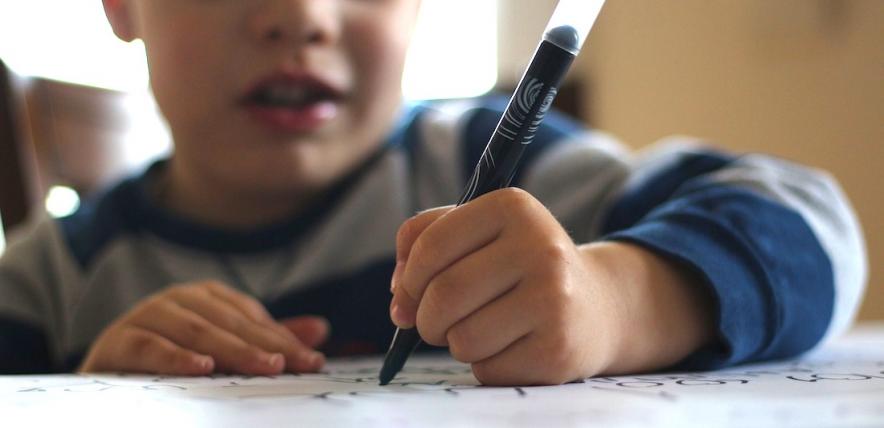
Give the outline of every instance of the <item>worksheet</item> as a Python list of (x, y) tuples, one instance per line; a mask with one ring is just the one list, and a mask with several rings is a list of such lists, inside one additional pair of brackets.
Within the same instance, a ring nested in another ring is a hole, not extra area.
[(418, 355), (411, 358), (403, 371), (387, 386), (378, 386), (379, 357), (331, 361), (322, 373), (263, 377), (223, 376), (189, 378), (137, 375), (0, 376), (0, 417), (16, 424), (2, 426), (35, 425), (68, 426), (72, 420), (83, 426), (156, 426), (168, 423), (177, 426), (513, 426), (751, 426), (755, 427), (854, 426), (884, 426), (884, 328), (872, 334), (855, 334), (795, 360), (742, 366), (721, 371), (590, 378), (559, 386), (531, 387), (483, 387), (475, 380), (468, 365), (456, 362), (447, 355)]

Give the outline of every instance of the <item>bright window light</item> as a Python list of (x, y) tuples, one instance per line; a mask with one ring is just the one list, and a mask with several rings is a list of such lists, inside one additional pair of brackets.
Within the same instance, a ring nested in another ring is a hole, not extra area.
[(403, 92), (407, 99), (433, 99), (470, 97), (484, 94), (495, 86), (497, 79), (497, 0), (423, 0), (403, 80)]
[[(143, 45), (139, 42), (125, 43), (114, 37), (99, 0), (0, 0), (0, 57), (18, 73), (131, 92), (144, 91), (148, 86), (148, 74)], [(497, 0), (423, 0), (418, 22), (403, 81), (403, 91), (407, 99), (431, 99), (465, 97), (481, 95), (494, 87), (497, 76)]]
[(48, 192), (45, 202), (47, 212), (54, 218), (61, 218), (72, 214), (80, 207), (80, 199), (78, 193), (74, 190), (68, 187), (62, 186), (53, 186)]
[(101, 1), (95, 0), (0, 0), (0, 57), (17, 73), (28, 76), (39, 76), (87, 85), (127, 91), (143, 91), (148, 87), (147, 66), (141, 42), (125, 43), (115, 37), (105, 17)]

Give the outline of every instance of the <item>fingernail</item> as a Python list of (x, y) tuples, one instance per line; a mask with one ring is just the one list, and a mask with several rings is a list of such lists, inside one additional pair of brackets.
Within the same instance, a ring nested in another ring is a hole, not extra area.
[(397, 261), (392, 276), (391, 281), (390, 292), (395, 293), (396, 288), (398, 284), (398, 278), (400, 274), (401, 267), (405, 264), (401, 261)]
[(203, 357), (198, 357), (194, 360), (198, 368), (202, 370), (211, 370), (213, 365), (213, 361), (211, 357), (205, 356)]
[(400, 305), (398, 303), (394, 303), (391, 309), (391, 317), (395, 325), (402, 328), (406, 328), (410, 327), (411, 322)]
[(267, 365), (275, 367), (282, 363), (283, 359), (283, 355), (278, 353), (273, 353), (275, 354), (270, 354), (270, 356), (263, 359), (266, 361), (264, 361)]
[(321, 365), (324, 358), (323, 354), (322, 354), (318, 352), (313, 352), (309, 355), (308, 360), (309, 364), (314, 367)]

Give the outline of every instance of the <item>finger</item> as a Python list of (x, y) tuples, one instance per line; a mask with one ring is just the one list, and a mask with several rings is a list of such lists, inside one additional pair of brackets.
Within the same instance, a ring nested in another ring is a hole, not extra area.
[(186, 376), (199, 376), (211, 373), (214, 368), (214, 361), (210, 356), (197, 353), (179, 346), (167, 339), (150, 331), (134, 326), (127, 326), (119, 329), (114, 350), (105, 354), (107, 357), (95, 362), (93, 367), (85, 366), (84, 371), (114, 371), (146, 373)]
[(135, 325), (160, 335), (180, 346), (213, 357), (217, 370), (226, 372), (259, 375), (279, 374), (283, 369), (285, 364), (283, 354), (267, 352), (256, 346), (250, 344), (231, 333), (213, 324), (194, 312), (170, 301), (160, 301), (151, 306), (150, 310), (136, 316), (130, 322)]
[(222, 300), (239, 309), (242, 313), (247, 315), (256, 322), (274, 322), (273, 318), (262, 304), (253, 297), (225, 285), (219, 282), (209, 281), (202, 285), (214, 296)]
[(526, 303), (525, 299), (531, 297), (520, 287), (516, 287), (502, 296), (469, 315), (455, 324), (445, 332), (445, 338), (452, 356), (459, 361), (467, 363), (472, 363), (489, 358), (500, 353), (536, 328), (537, 321), (531, 312), (525, 311)]
[(325, 318), (316, 316), (301, 316), (282, 320), (280, 322), (285, 328), (296, 336), (303, 344), (312, 348), (316, 348), (325, 342), (329, 335), (330, 331), (330, 326), (328, 322)]
[[(290, 342), (297, 343), (301, 341), (289, 330), (275, 321), (263, 305), (256, 299), (251, 296), (218, 282), (209, 281), (202, 285), (214, 296), (237, 308), (241, 312), (245, 314), (252, 320), (269, 328)], [(280, 348), (269, 349), (271, 350), (283, 352), (286, 357), (286, 370), (293, 372), (313, 372), (318, 370), (324, 365), (325, 357), (320, 353), (303, 348), (300, 357), (290, 349)], [(314, 348), (308, 344), (307, 348)]]
[(287, 371), (297, 372), (312, 371), (318, 370), (324, 362), (324, 356), (305, 345), (297, 338), (283, 327), (279, 326), (283, 333), (267, 324), (255, 322), (226, 301), (218, 299), (207, 299), (200, 293), (182, 291), (173, 295), (176, 303), (200, 316), (212, 324), (234, 335), (240, 339), (265, 351), (281, 353), (285, 358), (285, 367)]
[(472, 363), (472, 370), (477, 379), (484, 385), (510, 386), (517, 385), (555, 385), (565, 383), (579, 378), (580, 369), (567, 369), (571, 361), (581, 357), (555, 345), (555, 338), (540, 331), (536, 330), (522, 337), (500, 352), (486, 359)]
[(396, 325), (403, 328), (411, 328), (414, 324), (418, 305), (431, 278), (458, 260), (495, 240), (502, 230), (504, 221), (499, 208), (500, 202), (495, 200), (495, 192), (491, 192), (448, 212), (424, 229), (414, 241), (396, 287), (391, 307), (391, 317)]
[(405, 221), (399, 228), (397, 232), (396, 243), (396, 265), (391, 280), (391, 292), (395, 292), (402, 269), (404, 266), (414, 242), (423, 231), (440, 217), (454, 208), (453, 206), (444, 206), (424, 211)]
[[(446, 334), (451, 327), (481, 308), (492, 303), (496, 299), (513, 289), (522, 277), (522, 267), (514, 263), (517, 249), (501, 241), (495, 242), (465, 257), (434, 277), (428, 285), (417, 310), (416, 323), (422, 338), (429, 344), (440, 346), (447, 346)], [(519, 313), (516, 307), (512, 308)]]
[(407, 220), (401, 225), (397, 233), (396, 242), (397, 253), (396, 258), (397, 261), (405, 261), (415, 240), (427, 227), (439, 218), (455, 208), (454, 206), (445, 206), (431, 209), (421, 212)]
[(533, 348), (537, 346), (535, 342), (536, 338), (534, 334), (529, 334), (522, 337), (501, 352), (487, 359), (472, 363), (472, 370), (477, 380), (484, 385), (505, 386), (545, 384), (539, 372), (531, 368), (538, 368), (537, 361), (526, 361), (529, 357), (533, 358), (537, 351)]

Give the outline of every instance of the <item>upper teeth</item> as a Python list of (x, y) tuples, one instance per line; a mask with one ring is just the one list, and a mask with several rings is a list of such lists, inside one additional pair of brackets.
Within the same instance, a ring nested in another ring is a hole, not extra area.
[(303, 103), (307, 98), (310, 92), (303, 87), (295, 86), (274, 86), (265, 91), (265, 93), (267, 100), (273, 103), (296, 104)]

